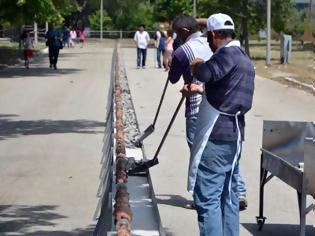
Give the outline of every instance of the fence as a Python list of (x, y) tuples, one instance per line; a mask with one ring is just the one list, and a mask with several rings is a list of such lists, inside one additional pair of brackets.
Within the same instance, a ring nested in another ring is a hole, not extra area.
[[(136, 31), (130, 31), (115, 30), (111, 31), (103, 31), (102, 35), (104, 39), (131, 39), (133, 38)], [(14, 42), (18, 42), (21, 34), (21, 29), (17, 27), (5, 29), (0, 29), (0, 38), (8, 40)], [(38, 27), (38, 28), (34, 30), (34, 26), (32, 25), (27, 25), (23, 27), (23, 28), (29, 32), (30, 32), (31, 36), (31, 37), (35, 38), (35, 34), (37, 33), (38, 41), (42, 42), (45, 41), (45, 37), (46, 29), (45, 27)], [(87, 38), (100, 39), (101, 37), (101, 33), (100, 31), (90, 30), (88, 27), (85, 31)], [(153, 38), (155, 33), (155, 31), (147, 31), (149, 34), (151, 38)], [(80, 32), (77, 32), (77, 36), (78, 34)]]

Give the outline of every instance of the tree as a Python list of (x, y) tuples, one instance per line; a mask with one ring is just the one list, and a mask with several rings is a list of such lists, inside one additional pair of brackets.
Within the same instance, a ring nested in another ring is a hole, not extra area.
[(160, 22), (166, 21), (170, 23), (178, 14), (184, 13), (188, 14), (192, 14), (193, 2), (193, 1), (172, 0), (156, 0), (154, 7), (154, 19), (157, 21), (162, 21)]
[[(206, 17), (214, 13), (220, 12), (225, 13), (229, 15), (233, 18), (236, 28), (236, 32), (238, 35), (243, 46), (244, 46), (246, 52), (250, 57), (249, 44), (249, 35), (258, 32), (262, 28), (266, 27), (266, 0), (241, 0), (237, 1), (231, 0), (199, 0), (198, 5), (198, 11), (201, 16)], [(285, 30), (285, 22), (287, 21), (290, 10), (292, 5), (290, 0), (283, 0), (281, 1), (272, 1), (272, 27), (278, 32)]]
[(8, 21), (15, 25), (20, 25), (32, 23), (35, 21), (41, 24), (47, 21), (52, 21), (61, 22), (64, 16), (78, 10), (78, 6), (75, 0), (1, 0), (0, 5), (0, 18)]
[[(90, 28), (94, 30), (100, 30), (100, 10), (96, 10), (95, 13), (89, 16), (89, 20)], [(103, 29), (106, 30), (111, 30), (113, 28), (112, 24), (112, 20), (108, 15), (107, 11), (105, 9), (103, 12)]]
[(149, 30), (153, 24), (153, 8), (152, 4), (148, 1), (144, 0), (105, 0), (104, 4), (105, 8), (112, 19), (116, 29), (129, 30), (133, 30), (137, 29), (140, 24), (144, 24)]

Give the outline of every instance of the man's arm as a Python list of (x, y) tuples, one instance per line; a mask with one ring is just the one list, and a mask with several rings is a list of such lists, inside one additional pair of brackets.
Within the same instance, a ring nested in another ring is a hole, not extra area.
[[(230, 55), (227, 54), (226, 50), (222, 49), (220, 53), (214, 55), (211, 59), (204, 63), (195, 63), (195, 69), (191, 71), (197, 79), (202, 82), (215, 82), (220, 80), (223, 78), (234, 68), (235, 64), (233, 60)], [(194, 63), (193, 61), (192, 64)]]
[(138, 44), (137, 31), (134, 36), (134, 41), (137, 48), (138, 46)]
[(172, 84), (173, 82), (173, 84), (179, 81), (181, 76), (182, 76), (183, 74), (184, 78), (190, 77), (189, 61), (187, 57), (182, 48), (178, 48), (174, 53), (172, 59), (171, 65), (170, 66), (170, 70), (168, 76), (169, 79)]
[(148, 45), (150, 41), (150, 37), (148, 32), (146, 36), (147, 40)]

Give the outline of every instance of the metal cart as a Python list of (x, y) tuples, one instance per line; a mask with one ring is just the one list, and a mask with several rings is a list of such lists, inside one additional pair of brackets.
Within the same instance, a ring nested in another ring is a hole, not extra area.
[(300, 217), (300, 236), (304, 236), (305, 234), (306, 215), (314, 208), (313, 204), (307, 208), (306, 203), (306, 195), (311, 195), (315, 199), (315, 143), (314, 139), (315, 135), (315, 125), (310, 122), (268, 121), (264, 121), (263, 128), (263, 137), (260, 170), (260, 185), (259, 208), (259, 216), (256, 217), (259, 229), (261, 231), (266, 219), (263, 214), (264, 206), (264, 186), (275, 176), (277, 177), (289, 185), (297, 191)]

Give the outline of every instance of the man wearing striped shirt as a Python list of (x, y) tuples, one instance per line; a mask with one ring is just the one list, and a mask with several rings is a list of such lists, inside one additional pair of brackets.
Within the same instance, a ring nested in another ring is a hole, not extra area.
[[(176, 49), (173, 55), (170, 69), (168, 77), (171, 83), (177, 83), (182, 75), (185, 84), (192, 83), (202, 85), (202, 83), (193, 78), (190, 71), (190, 64), (193, 60), (197, 58), (201, 58), (206, 61), (212, 56), (212, 52), (209, 46), (205, 37), (201, 37), (201, 34), (198, 30), (198, 25), (196, 20), (192, 17), (187, 15), (181, 14), (174, 19), (173, 24), (173, 29), (176, 33), (178, 38), (182, 45)], [(195, 94), (186, 98), (186, 106), (185, 110), (186, 124), (186, 134), (187, 142), (190, 149), (192, 146), (195, 128), (195, 123), (199, 109), (199, 107), (202, 97), (200, 94)]]
[[(171, 83), (177, 83), (182, 75), (185, 84), (194, 83), (194, 84), (203, 85), (200, 81), (198, 81), (191, 75), (190, 68), (190, 64), (194, 59), (199, 58), (203, 58), (206, 62), (212, 56), (212, 52), (209, 46), (205, 37), (201, 37), (201, 34), (198, 30), (198, 25), (196, 19), (192, 17), (187, 15), (181, 14), (176, 17), (173, 22), (172, 26), (174, 31), (177, 35), (177, 39), (181, 42), (181, 46), (176, 49), (173, 55), (169, 73), (168, 78)], [(191, 149), (193, 142), (194, 135), (196, 127), (196, 122), (200, 104), (202, 99), (202, 95), (198, 94), (194, 94), (186, 98), (185, 114), (186, 120), (186, 137), (189, 148)], [(186, 207), (189, 208), (194, 208), (194, 204), (187, 204)]]

